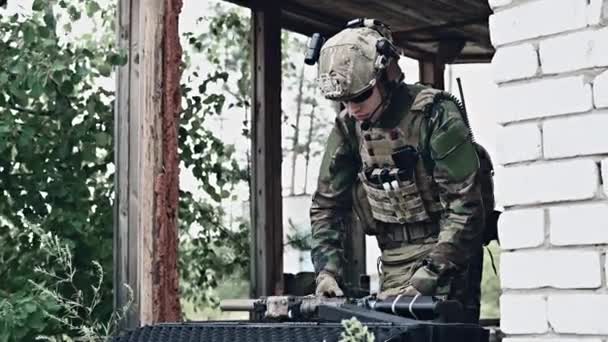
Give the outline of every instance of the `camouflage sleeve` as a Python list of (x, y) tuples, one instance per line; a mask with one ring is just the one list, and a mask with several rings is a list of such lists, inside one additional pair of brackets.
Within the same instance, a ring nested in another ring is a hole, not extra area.
[(356, 180), (359, 165), (358, 159), (347, 139), (340, 128), (341, 123), (337, 119), (328, 139), (319, 174), (317, 189), (313, 196), (310, 214), (312, 229), (312, 249), (311, 254), (316, 273), (324, 270), (330, 272), (338, 277), (342, 276), (343, 250), (344, 220), (345, 216), (350, 214), (352, 206), (352, 197), (351, 192), (352, 186)]
[(479, 183), (475, 180), (479, 167), (479, 162), (475, 147), (470, 138), (470, 132), (463, 119), (457, 106), (452, 101), (442, 101), (436, 106), (436, 110), (431, 118), (430, 136), (428, 140), (430, 153), (435, 165), (433, 172), (435, 180), (440, 188), (440, 199), (444, 209), (443, 215), (440, 219), (440, 232), (438, 240), (425, 263), (426, 267), (419, 269), (412, 278), (412, 283), (422, 294), (433, 293), (437, 286), (444, 282), (449, 280), (451, 276), (465, 269), (473, 252), (478, 250), (477, 246), (481, 244), (481, 238), (483, 223), (483, 207)]

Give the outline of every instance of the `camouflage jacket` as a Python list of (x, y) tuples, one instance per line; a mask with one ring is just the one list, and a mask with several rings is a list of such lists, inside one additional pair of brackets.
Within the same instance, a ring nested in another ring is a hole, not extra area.
[[(466, 268), (471, 253), (480, 242), (483, 219), (483, 207), (479, 185), (476, 178), (479, 167), (479, 161), (472, 142), (469, 138), (470, 133), (455, 102), (447, 100), (440, 100), (426, 119), (429, 125), (420, 125), (420, 140), (430, 142), (425, 147), (432, 158), (432, 177), (437, 186), (439, 199), (443, 208), (438, 219), (440, 231), (438, 239), (429, 256), (435, 269), (445, 275), (453, 274)], [(362, 166), (358, 148), (354, 146), (344, 127), (352, 126), (354, 120), (347, 115), (341, 114), (337, 118), (328, 139), (320, 170), (317, 189), (313, 196), (310, 214), (311, 218), (313, 243), (312, 258), (316, 272), (325, 271), (331, 272), (339, 278), (342, 276), (344, 223), (346, 215), (352, 214), (353, 196), (353, 188), (359, 180), (357, 176)], [(391, 103), (374, 126), (389, 129), (398, 125), (405, 116), (409, 114), (415, 94), (422, 86), (402, 84), (393, 91)], [(442, 159), (435, 159), (436, 151), (442, 151)]]

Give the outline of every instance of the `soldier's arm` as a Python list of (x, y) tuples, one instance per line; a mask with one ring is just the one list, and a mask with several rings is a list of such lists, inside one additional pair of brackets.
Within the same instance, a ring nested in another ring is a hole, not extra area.
[(440, 189), (440, 198), (444, 211), (440, 220), (440, 232), (438, 241), (425, 262), (425, 266), (416, 271), (412, 279), (413, 286), (424, 294), (434, 293), (436, 287), (445, 281), (449, 281), (451, 276), (465, 269), (472, 254), (481, 243), (481, 238), (483, 223), (483, 208), (480, 187), (476, 180), (476, 176), (479, 168), (479, 160), (473, 143), (470, 138), (470, 132), (463, 119), (457, 106), (452, 101), (443, 101), (438, 104), (431, 118), (430, 138), (428, 147), (435, 166), (433, 171), (434, 177)]
[(313, 196), (310, 214), (312, 229), (312, 248), (311, 255), (316, 272), (325, 271), (332, 273), (335, 277), (341, 277), (342, 270), (343, 254), (344, 216), (351, 213), (352, 200), (351, 189), (356, 179), (359, 166), (359, 161), (348, 139), (344, 135), (341, 123), (337, 119), (327, 141), (319, 175), (317, 189)]

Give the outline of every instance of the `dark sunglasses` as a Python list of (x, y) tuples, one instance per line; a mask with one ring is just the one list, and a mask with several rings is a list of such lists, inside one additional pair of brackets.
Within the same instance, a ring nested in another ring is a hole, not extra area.
[(370, 98), (373, 92), (373, 87), (365, 91), (357, 96), (353, 98), (348, 100), (347, 102), (358, 103), (356, 104), (361, 103), (365, 101)]

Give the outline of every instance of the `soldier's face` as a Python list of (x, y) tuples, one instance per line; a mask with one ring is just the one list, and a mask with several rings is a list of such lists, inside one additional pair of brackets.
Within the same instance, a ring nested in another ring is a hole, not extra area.
[(369, 119), (379, 107), (381, 103), (382, 99), (377, 84), (371, 89), (371, 93), (365, 94), (361, 94), (362, 98), (356, 98), (350, 101), (344, 102), (344, 105), (350, 115), (356, 118), (357, 120), (362, 121)]

